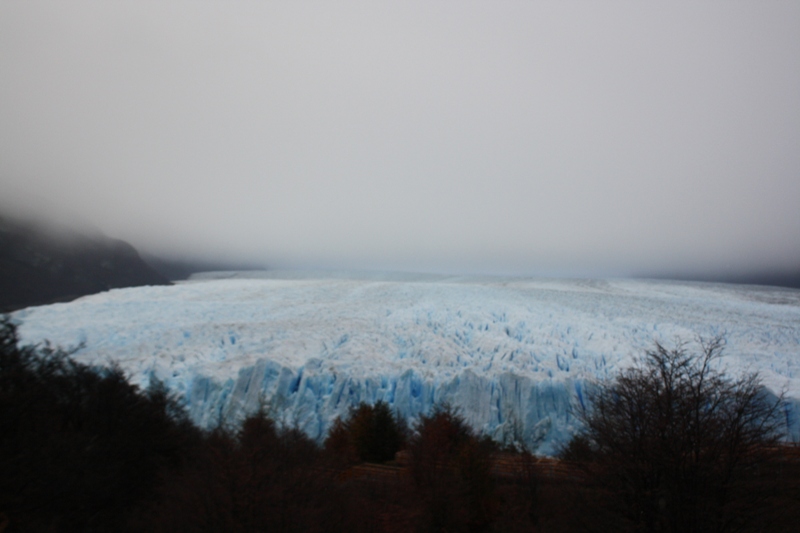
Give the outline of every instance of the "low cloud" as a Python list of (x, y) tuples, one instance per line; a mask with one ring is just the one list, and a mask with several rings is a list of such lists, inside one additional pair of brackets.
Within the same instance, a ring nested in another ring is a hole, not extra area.
[(0, 191), (6, 203), (41, 212), (66, 211), (149, 252), (171, 256), (227, 257), (279, 267), (347, 268), (511, 274), (622, 275), (643, 272), (699, 272), (791, 269), (800, 264), (800, 98), (800, 32), (800, 7), (791, 3), (737, 2), (602, 3), (401, 3), (379, 6), (356, 2), (311, 5), (138, 2), (2, 3), (0, 11)]

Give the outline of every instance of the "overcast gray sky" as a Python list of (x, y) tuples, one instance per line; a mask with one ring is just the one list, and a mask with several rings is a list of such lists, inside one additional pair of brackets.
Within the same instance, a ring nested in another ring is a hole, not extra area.
[(275, 267), (347, 268), (514, 274), (621, 275), (643, 271), (786, 269), (800, 266), (800, 1), (537, 2), (533, 1), (229, 2), (0, 0), (0, 194), (4, 203), (78, 212), (109, 235), (126, 239), (141, 249), (169, 255), (210, 254), (260, 261)]

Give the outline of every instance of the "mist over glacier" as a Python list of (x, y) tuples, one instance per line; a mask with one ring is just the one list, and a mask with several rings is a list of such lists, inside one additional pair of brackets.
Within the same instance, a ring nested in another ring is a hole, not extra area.
[(221, 422), (233, 423), (263, 406), (284, 423), (296, 425), (313, 438), (323, 439), (333, 420), (359, 402), (385, 401), (409, 421), (445, 402), (457, 408), (474, 428), (506, 443), (522, 444), (543, 454), (554, 453), (579, 427), (572, 410), (583, 401), (588, 383), (610, 378), (658, 341), (668, 344), (722, 335), (728, 344), (720, 364), (732, 374), (758, 370), (770, 391), (786, 393), (785, 415), (792, 439), (800, 436), (800, 291), (761, 287), (637, 280), (564, 280), (397, 275), (266, 273), (220, 273), (165, 287), (118, 289), (66, 303), (25, 309), (14, 314), (23, 342), (79, 347), (73, 357), (91, 365), (119, 364), (136, 384), (146, 387), (155, 377), (180, 396), (194, 422), (206, 428)]

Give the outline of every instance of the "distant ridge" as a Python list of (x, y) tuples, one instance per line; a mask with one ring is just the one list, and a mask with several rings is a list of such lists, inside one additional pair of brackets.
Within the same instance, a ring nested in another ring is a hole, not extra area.
[[(800, 271), (796, 274), (786, 273), (744, 275), (740, 276), (682, 275), (639, 275), (626, 278), (565, 278), (542, 276), (465, 275), (382, 271), (334, 270), (293, 270), (249, 268), (212, 268), (216, 265), (206, 263), (206, 268), (195, 268), (189, 271), (182, 277), (169, 277), (173, 281), (186, 279), (194, 281), (225, 279), (326, 280), (383, 281), (408, 282), (491, 283), (515, 283), (523, 281), (557, 281), (572, 280), (584, 283), (596, 283), (605, 280), (648, 280), (684, 282), (712, 283), (766, 287), (800, 289)], [(148, 259), (149, 264), (157, 266)]]
[(634, 276), (637, 278), (646, 278), (667, 280), (709, 282), (742, 285), (769, 286), (776, 287), (800, 289), (800, 268), (796, 271), (770, 272), (769, 271), (740, 274), (727, 274), (713, 275), (709, 274), (693, 275), (652, 275)]
[(7, 312), (30, 306), (65, 301), (115, 288), (149, 285), (169, 285), (170, 281), (143, 262), (138, 253), (131, 245), (123, 241), (106, 237), (100, 233), (83, 233), (44, 221), (24, 220), (0, 214), (0, 312)]

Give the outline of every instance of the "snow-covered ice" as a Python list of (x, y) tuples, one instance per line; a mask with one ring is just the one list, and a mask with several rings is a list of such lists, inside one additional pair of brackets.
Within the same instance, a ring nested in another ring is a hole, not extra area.
[(182, 397), (194, 422), (209, 428), (221, 420), (234, 421), (262, 406), (316, 438), (323, 438), (333, 419), (358, 402), (384, 400), (409, 420), (445, 401), (456, 407), (476, 429), (508, 442), (518, 441), (549, 454), (578, 427), (570, 408), (581, 401), (587, 381), (609, 378), (658, 340), (667, 343), (723, 334), (727, 343), (722, 363), (730, 374), (757, 370), (770, 390), (787, 392), (786, 416), (795, 439), (800, 436), (800, 290), (714, 284), (635, 280), (603, 281), (496, 278), (267, 274), (232, 274), (201, 277), (175, 286), (119, 289), (69, 302), (25, 309), (14, 313), (24, 343), (50, 342), (65, 347), (84, 345), (73, 357), (91, 365), (119, 364), (136, 384), (146, 386), (154, 376)]

